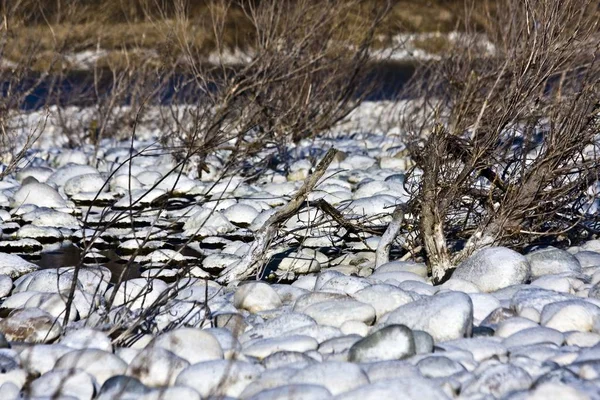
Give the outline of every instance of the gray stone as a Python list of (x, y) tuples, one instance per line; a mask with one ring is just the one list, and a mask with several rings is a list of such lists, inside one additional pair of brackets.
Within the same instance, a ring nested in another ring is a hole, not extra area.
[(276, 291), (267, 284), (262, 282), (252, 282), (242, 285), (237, 288), (233, 301), (235, 307), (239, 309), (244, 309), (254, 313), (265, 310), (271, 310), (283, 306), (280, 298)]
[(579, 262), (582, 268), (600, 266), (600, 253), (593, 251), (581, 251), (574, 254), (575, 257)]
[(204, 330), (193, 328), (179, 328), (156, 337), (147, 347), (157, 347), (165, 349), (186, 360), (191, 364), (199, 362), (223, 358), (223, 350), (218, 340), (210, 333)]
[(60, 358), (56, 363), (53, 370), (82, 370), (94, 377), (97, 382), (101, 385), (112, 376), (124, 374), (127, 368), (127, 364), (117, 356), (110, 352), (96, 349), (84, 349), (82, 350), (77, 350), (67, 353)]
[(48, 313), (38, 308), (27, 308), (14, 311), (6, 318), (0, 321), (0, 330), (8, 340), (13, 341), (32, 343), (41, 343), (50, 342), (57, 338), (62, 332), (62, 327), (58, 320)]
[(368, 362), (392, 360), (398, 360), (413, 356), (416, 352), (414, 338), (411, 330), (407, 327), (403, 325), (389, 325), (356, 342), (349, 350), (349, 361), (354, 362)]
[(122, 375), (116, 375), (105, 381), (100, 390), (97, 400), (133, 400), (138, 398), (142, 395), (149, 393), (152, 389), (147, 387), (134, 377)]
[(291, 365), (294, 367), (301, 366), (299, 367), (304, 367), (317, 362), (315, 359), (303, 353), (292, 351), (279, 351), (270, 355), (262, 360), (262, 364), (268, 369), (274, 369), (286, 367)]
[(400, 306), (414, 301), (414, 297), (409, 293), (395, 286), (387, 284), (376, 284), (354, 293), (353, 297), (357, 300), (370, 305), (375, 309), (377, 320), (385, 314), (394, 310)]
[(383, 381), (369, 384), (348, 392), (336, 397), (336, 400), (375, 400), (400, 398), (403, 400), (445, 400), (449, 398), (437, 385), (426, 379), (416, 378), (399, 378), (387, 381)]
[(542, 327), (536, 327), (520, 330), (519, 332), (515, 333), (503, 340), (503, 344), (507, 347), (510, 348), (535, 344), (544, 343), (552, 343), (560, 346), (564, 341), (564, 335), (560, 332), (553, 329)]
[(137, 378), (146, 385), (152, 387), (157, 387), (171, 385), (174, 383), (180, 372), (190, 365), (188, 361), (161, 347), (148, 347), (138, 354), (130, 363), (127, 370), (127, 375)]
[(374, 271), (379, 273), (388, 272), (410, 272), (418, 275), (424, 278), (427, 277), (427, 266), (423, 263), (419, 263), (407, 261), (393, 261), (381, 265)]
[(491, 395), (495, 398), (500, 398), (511, 392), (515, 391), (528, 389), (532, 385), (533, 381), (527, 372), (521, 368), (508, 364), (498, 364), (486, 369), (473, 380), (466, 385), (461, 392), (461, 395), (470, 396), (477, 394)]
[(291, 378), (289, 383), (298, 384), (313, 384), (320, 385), (328, 389), (334, 396), (340, 394), (369, 383), (367, 375), (363, 372), (361, 368), (355, 364), (344, 362), (323, 362), (306, 367), (301, 370)]
[(405, 325), (411, 329), (416, 329), (425, 331), (431, 335), (436, 342), (440, 342), (470, 336), (472, 330), (473, 316), (473, 305), (469, 296), (463, 293), (457, 292), (448, 292), (424, 298), (402, 306), (390, 313), (383, 323), (388, 324), (400, 324)]
[(244, 343), (245, 342), (252, 339), (259, 339), (276, 337), (293, 330), (300, 328), (317, 325), (316, 324), (315, 320), (307, 315), (299, 312), (290, 312), (256, 325), (251, 329), (246, 331), (240, 338), (240, 342)]
[(528, 288), (520, 289), (511, 297), (510, 304), (511, 308), (519, 314), (526, 308), (532, 308), (541, 313), (544, 307), (548, 304), (561, 301), (577, 299), (575, 296), (564, 294), (549, 290), (538, 288), (530, 287)]
[(447, 377), (467, 370), (460, 363), (445, 356), (433, 356), (421, 359), (416, 365), (422, 375), (427, 378), (434, 378)]
[(14, 254), (0, 253), (0, 275), (5, 275), (13, 279), (18, 278), (26, 274), (34, 271), (39, 269), (38, 265), (33, 264)]
[(555, 329), (561, 332), (575, 331), (588, 332), (592, 331), (600, 321), (600, 307), (583, 300), (569, 300), (567, 301), (557, 302), (546, 305), (543, 309), (541, 315), (541, 325)]
[(468, 351), (473, 357), (475, 361), (480, 362), (493, 358), (496, 359), (506, 359), (507, 353), (507, 347), (501, 343), (503, 339), (492, 337), (479, 337), (477, 338), (461, 339), (445, 342), (438, 346), (449, 351), (458, 349)]
[(282, 336), (275, 338), (260, 339), (250, 342), (246, 345), (244, 345), (243, 352), (244, 354), (261, 359), (279, 351), (289, 351), (304, 352), (314, 350), (318, 347), (317, 341), (312, 337), (304, 335), (294, 335), (290, 336)]
[(473, 255), (458, 266), (452, 275), (452, 278), (461, 279), (473, 283), (483, 292), (492, 292), (512, 285), (525, 283), (528, 279), (530, 274), (530, 266), (525, 257), (514, 251), (504, 247), (493, 247), (481, 250)]
[(434, 341), (432, 336), (428, 333), (424, 331), (420, 330), (413, 330), (413, 336), (415, 343), (415, 348), (416, 354), (423, 354), (432, 353), (434, 346)]
[(175, 382), (176, 385), (181, 385), (190, 387), (194, 389), (204, 398), (211, 396), (229, 396), (237, 398), (251, 382), (258, 378), (262, 372), (262, 368), (244, 361), (230, 360), (215, 360), (195, 364), (188, 367), (179, 374)]
[(370, 382), (386, 381), (391, 379), (421, 377), (421, 375), (418, 368), (408, 361), (393, 360), (395, 361), (386, 361), (362, 364), (362, 368), (368, 375)]
[(536, 278), (544, 275), (557, 274), (565, 272), (574, 272), (579, 273), (582, 269), (581, 265), (576, 257), (566, 251), (552, 247), (548, 247), (543, 249), (532, 252), (526, 255), (526, 257), (531, 267), (531, 274), (533, 278)]
[(322, 400), (331, 398), (331, 393), (325, 388), (323, 386), (307, 384), (295, 384), (291, 385), (286, 385), (262, 391), (248, 398), (248, 400)]
[(304, 313), (313, 318), (318, 324), (333, 326), (339, 328), (345, 321), (360, 321), (369, 325), (374, 322), (376, 315), (375, 309), (370, 305), (354, 300), (331, 300), (313, 304), (305, 309)]
[(83, 371), (75, 370), (59, 370), (57, 371), (51, 371), (32, 381), (29, 386), (28, 395), (34, 398), (47, 396), (51, 398), (60, 398), (60, 396), (69, 396), (81, 400), (91, 400), (94, 395), (95, 389), (93, 377)]

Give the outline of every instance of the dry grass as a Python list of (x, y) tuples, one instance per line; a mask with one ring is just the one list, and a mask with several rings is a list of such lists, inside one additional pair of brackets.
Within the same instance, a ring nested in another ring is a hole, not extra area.
[[(171, 61), (180, 55), (176, 53), (179, 31), (192, 46), (197, 54), (208, 54), (215, 49), (213, 26), (213, 20), (221, 14), (225, 14), (222, 37), (224, 46), (230, 49), (245, 48), (254, 41), (252, 25), (242, 10), (236, 7), (225, 10), (217, 9), (207, 1), (189, 1), (185, 10), (186, 18), (184, 25), (170, 2), (155, 0), (64, 0), (55, 1), (23, 0), (7, 17), (5, 27), (9, 32), (3, 54), (4, 59), (16, 62), (24, 60), (35, 45), (36, 58), (29, 63), (36, 70), (77, 68), (64, 55), (101, 49), (109, 54), (99, 60), (100, 65), (129, 65), (133, 62), (159, 64), (161, 60)], [(458, 28), (462, 0), (437, 0), (433, 1), (397, 0), (387, 18), (378, 27), (379, 46), (386, 46), (398, 33), (447, 32)], [(340, 36), (347, 38), (364, 22), (365, 14), (361, 7), (370, 8), (376, 0), (368, 0), (361, 3), (353, 14), (346, 15), (347, 20), (340, 24)]]

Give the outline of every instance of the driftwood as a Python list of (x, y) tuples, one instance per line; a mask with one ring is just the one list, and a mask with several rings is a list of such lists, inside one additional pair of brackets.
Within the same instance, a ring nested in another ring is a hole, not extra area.
[(283, 223), (296, 213), (307, 199), (308, 195), (313, 189), (324, 174), (336, 155), (337, 150), (332, 148), (327, 152), (325, 156), (317, 166), (313, 174), (306, 179), (303, 185), (290, 201), (271, 216), (257, 232), (256, 237), (249, 250), (241, 260), (223, 271), (217, 281), (221, 283), (228, 283), (246, 279), (252, 275), (260, 266), (260, 262), (266, 253), (269, 244), (275, 236), (277, 231)]
[(392, 215), (392, 220), (384, 233), (381, 237), (376, 252), (376, 256), (375, 267), (377, 268), (383, 264), (389, 262), (389, 254), (392, 243), (396, 238), (402, 226), (404, 219), (406, 206), (402, 204), (397, 206)]

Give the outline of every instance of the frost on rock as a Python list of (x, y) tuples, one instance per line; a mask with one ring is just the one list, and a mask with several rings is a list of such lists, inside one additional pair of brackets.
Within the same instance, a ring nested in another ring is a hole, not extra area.
[(11, 205), (13, 207), (18, 207), (29, 204), (40, 207), (61, 208), (68, 206), (66, 200), (52, 187), (46, 184), (33, 182), (23, 186), (16, 192), (12, 200)]
[(39, 268), (36, 264), (31, 263), (16, 255), (4, 253), (0, 253), (0, 275), (6, 275), (14, 279), (26, 274), (34, 271)]

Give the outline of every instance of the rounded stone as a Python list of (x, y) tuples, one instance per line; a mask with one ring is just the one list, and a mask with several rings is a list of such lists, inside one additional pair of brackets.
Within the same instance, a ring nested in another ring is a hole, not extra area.
[(28, 395), (32, 397), (51, 397), (70, 396), (73, 398), (81, 400), (91, 400), (94, 395), (95, 390), (94, 381), (91, 375), (79, 370), (58, 370), (48, 372), (31, 382), (29, 386)]
[(415, 342), (412, 331), (407, 327), (403, 325), (389, 325), (372, 333), (354, 344), (349, 351), (349, 361), (354, 362), (368, 362), (392, 360), (399, 360), (413, 356), (416, 352)]
[(317, 341), (313, 338), (309, 336), (299, 335), (294, 335), (290, 336), (284, 336), (276, 338), (259, 339), (259, 340), (251, 342), (248, 346), (244, 346), (243, 353), (250, 356), (262, 359), (274, 353), (281, 351), (293, 351), (302, 353), (308, 351), (316, 349), (318, 345)]
[(552, 247), (548, 247), (543, 249), (532, 252), (526, 255), (526, 257), (531, 267), (531, 274), (533, 278), (536, 278), (545, 275), (556, 274), (566, 272), (573, 272), (580, 273), (582, 269), (581, 265), (576, 257), (566, 251)]
[(304, 384), (293, 384), (289, 385), (285, 385), (270, 389), (264, 390), (248, 398), (248, 400), (323, 400), (331, 398), (331, 393), (327, 389), (320, 385)]
[(332, 300), (316, 303), (309, 306), (304, 310), (305, 314), (313, 318), (318, 324), (333, 326), (339, 328), (345, 321), (359, 321), (371, 325), (375, 319), (376, 315), (375, 309), (370, 305), (354, 300), (346, 299), (348, 300)]
[(159, 387), (173, 384), (181, 371), (190, 365), (188, 361), (163, 348), (157, 347), (147, 347), (135, 357), (129, 365), (127, 370), (127, 374), (138, 379), (144, 384), (151, 387)]
[(62, 326), (52, 315), (38, 308), (28, 308), (13, 311), (7, 318), (0, 321), (0, 330), (9, 341), (13, 341), (31, 343), (41, 343), (50, 342), (57, 338), (62, 332)]
[(239, 309), (244, 309), (253, 313), (266, 310), (271, 310), (283, 306), (280, 298), (276, 291), (267, 284), (262, 282), (251, 282), (238, 287), (235, 293), (233, 301), (234, 306)]
[(387, 324), (398, 324), (405, 325), (411, 329), (423, 330), (431, 335), (437, 343), (449, 340), (458, 339), (466, 336), (470, 336), (473, 324), (473, 305), (469, 296), (460, 292), (446, 292), (433, 296), (424, 298), (402, 306), (391, 312), (388, 316), (382, 323)]
[(134, 377), (122, 375), (116, 375), (105, 381), (100, 390), (96, 400), (125, 400), (136, 399), (145, 394), (150, 393), (152, 389), (147, 387)]
[(260, 367), (243, 361), (231, 360), (215, 360), (195, 364), (186, 368), (180, 373), (175, 382), (176, 385), (181, 385), (190, 387), (194, 389), (204, 398), (210, 396), (229, 396), (237, 398), (242, 393), (246, 386), (259, 377), (262, 371)]
[(342, 362), (334, 362), (330, 361), (314, 364), (306, 367), (301, 370), (291, 378), (289, 383), (298, 384), (313, 384), (322, 386), (326, 388), (335, 396), (369, 383), (367, 376), (357, 364)]
[(213, 335), (206, 331), (194, 328), (179, 328), (156, 337), (147, 347), (159, 347), (169, 351), (177, 356), (186, 360), (191, 364), (211, 360), (222, 359), (224, 355), (220, 343)]
[(96, 381), (101, 385), (107, 380), (113, 376), (123, 374), (127, 368), (127, 364), (117, 356), (109, 352), (96, 349), (85, 349), (70, 352), (62, 356), (56, 363), (53, 370), (71, 370), (78, 369), (86, 372), (95, 378)]
[(452, 278), (465, 280), (474, 284), (483, 292), (492, 292), (512, 285), (524, 283), (528, 280), (530, 273), (530, 267), (526, 258), (520, 254), (514, 251), (504, 247), (491, 247), (479, 251), (463, 262), (458, 266), (452, 275)]

